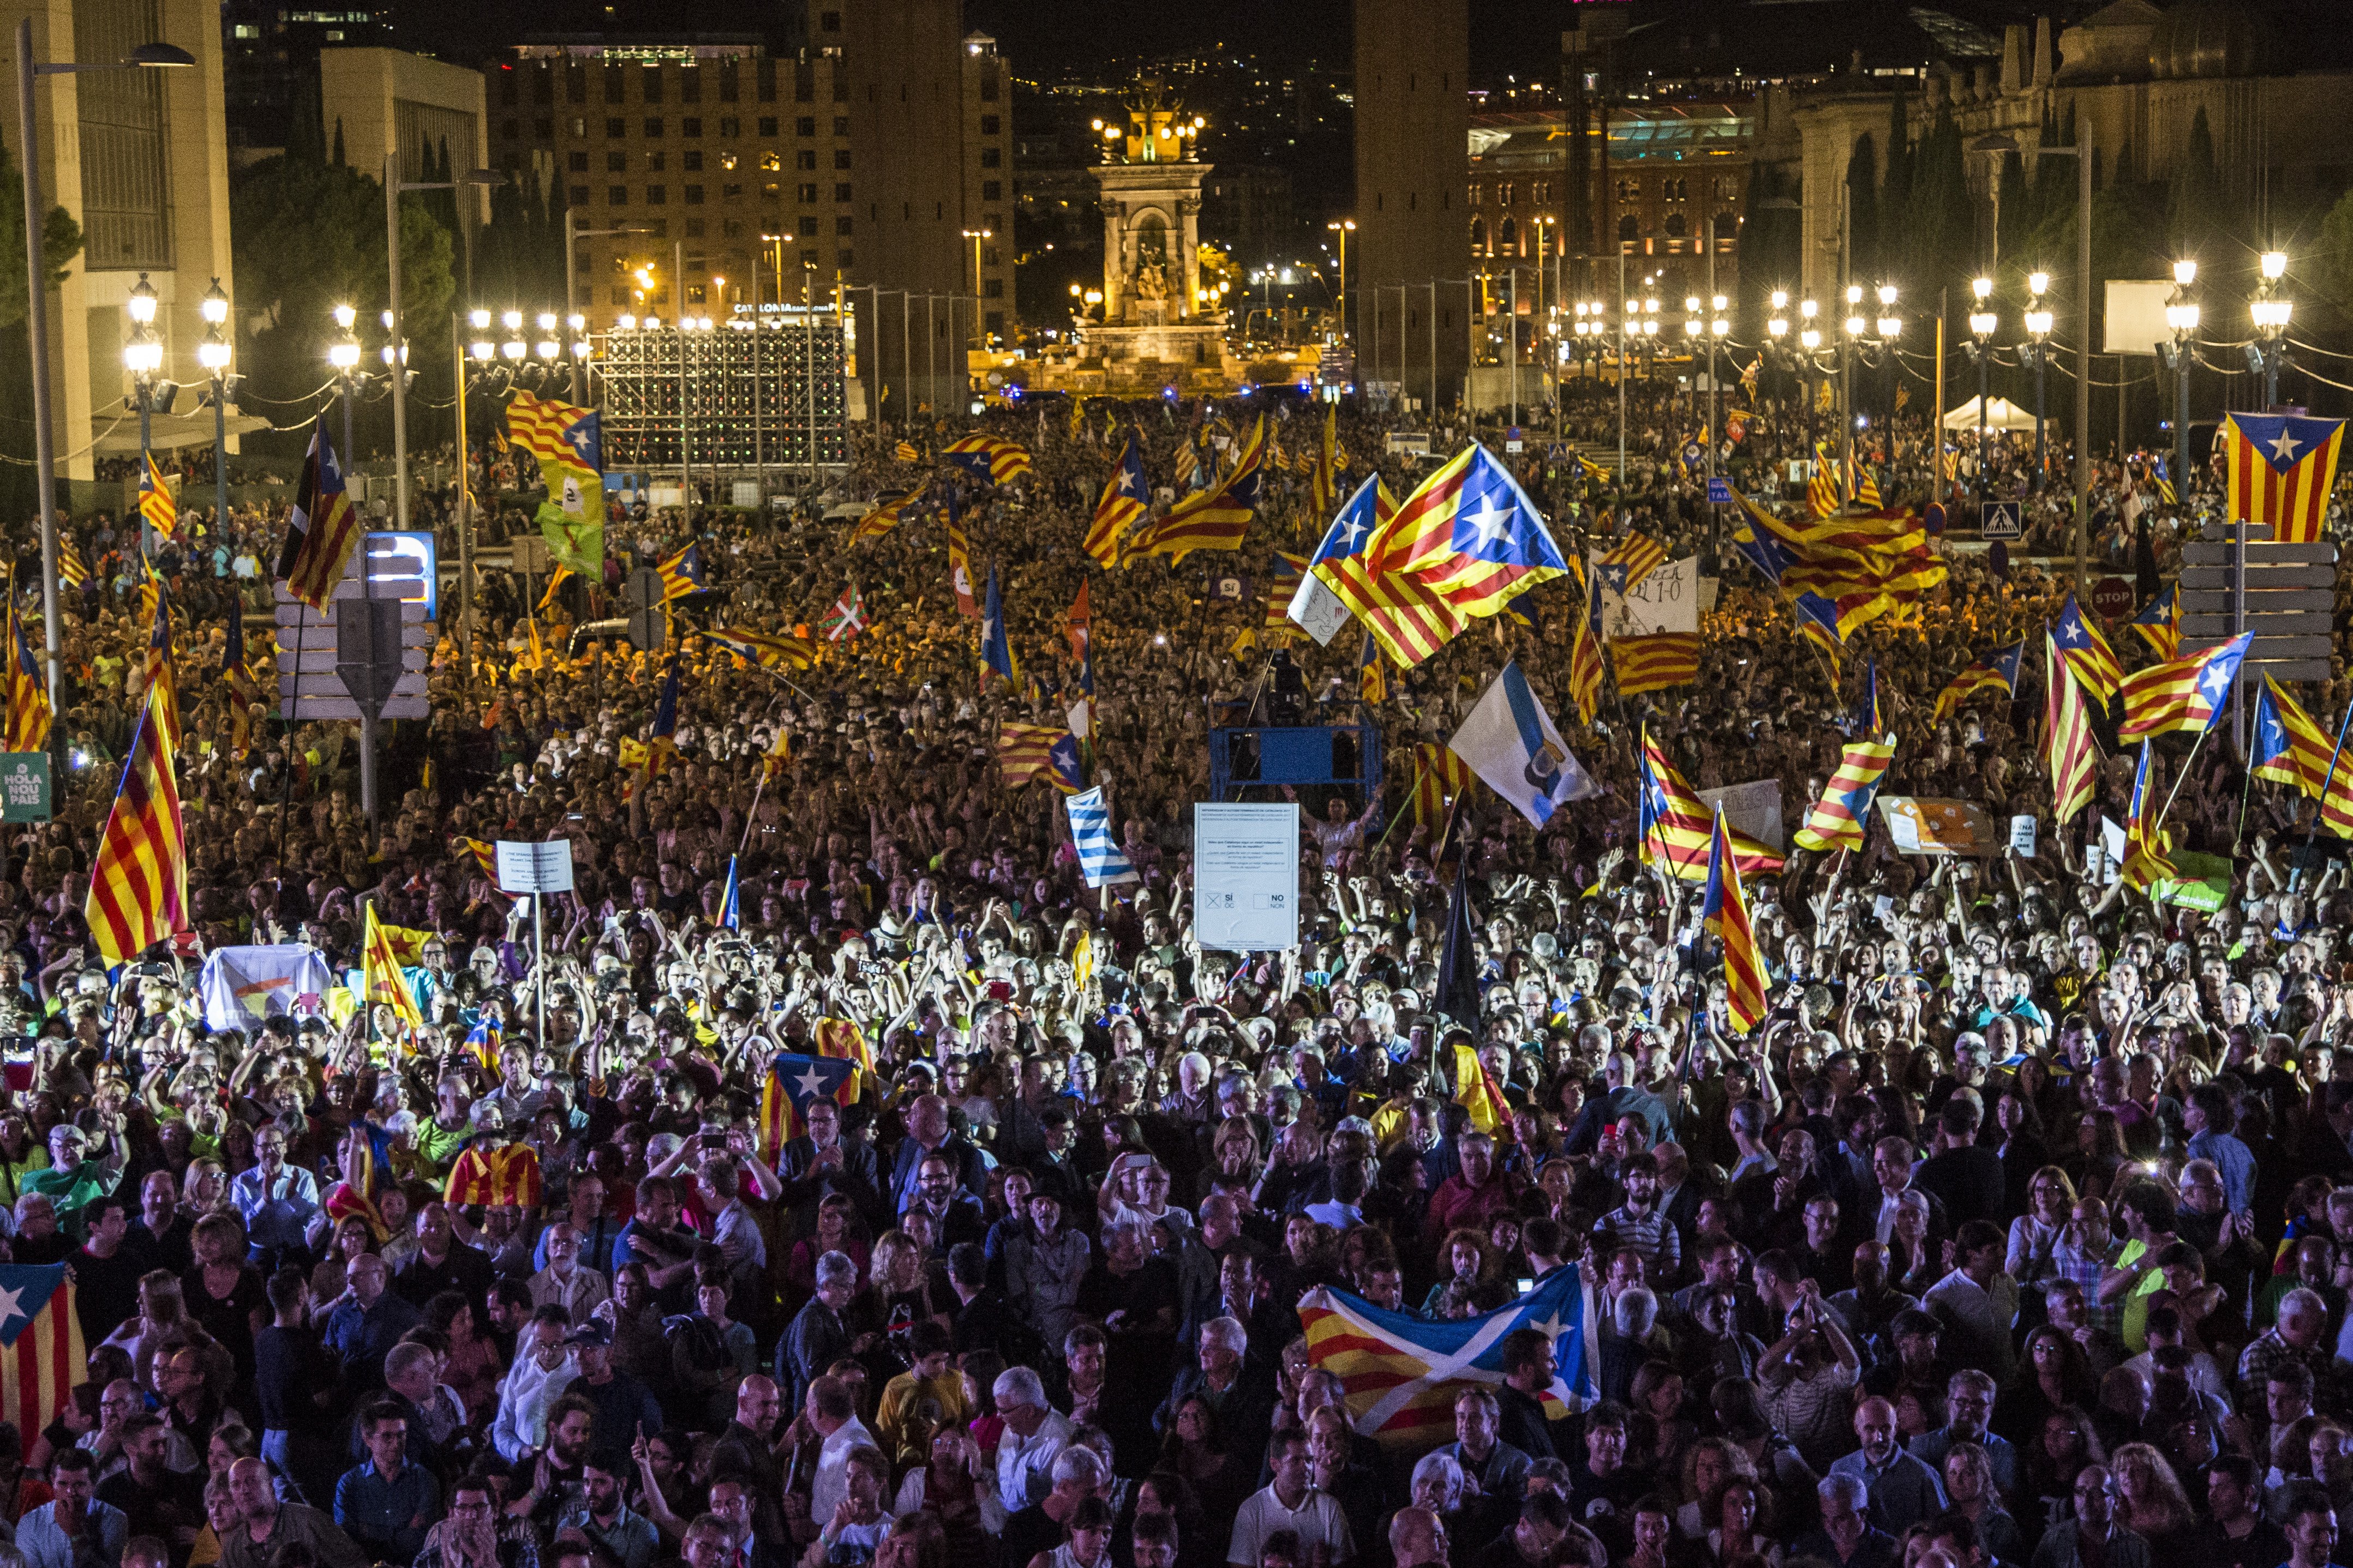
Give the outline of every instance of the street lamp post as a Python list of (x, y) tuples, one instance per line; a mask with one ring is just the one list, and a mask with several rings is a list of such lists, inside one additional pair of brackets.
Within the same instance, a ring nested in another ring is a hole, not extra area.
[(17, 23), (16, 41), (22, 198), (27, 268), (27, 327), (35, 419), (36, 474), (40, 519), (46, 684), (52, 714), (62, 714), (58, 569), (55, 434), (48, 367), (47, 278), (38, 169), (36, 83), (38, 77), (111, 69), (193, 68), (197, 62), (185, 49), (158, 42), (137, 45), (127, 58), (112, 62), (35, 62), (32, 17), (29, 14)]
[(1978, 492), (1981, 511), (1987, 497), (1988, 453), (1988, 401), (1989, 394), (1990, 340), (2000, 320), (1989, 305), (1993, 284), (1991, 278), (1981, 276), (1972, 280), (1971, 289), (1977, 305), (1968, 320), (1972, 338), (1972, 353), (1978, 363), (1979, 395)]
[(1712, 296), (1710, 302), (1707, 371), (1709, 402), (1706, 475), (1712, 479), (1716, 474), (1716, 455), (1722, 439), (1719, 427), (1720, 404), (1717, 365), (1720, 351), (1730, 331), (1727, 297), (1719, 293)]
[(163, 343), (153, 326), (159, 305), (157, 295), (143, 270), (129, 294), (125, 310), (132, 323), (123, 349), (123, 363), (134, 380), (140, 425), (141, 466), (143, 477), (150, 460), (153, 384), (162, 367)]
[(355, 470), (358, 462), (353, 448), (353, 392), (361, 373), (357, 369), (362, 350), (354, 331), (356, 310), (346, 302), (332, 307), (332, 315), (343, 336), (329, 347), (328, 358), (340, 384), (343, 430), (343, 464), (346, 474)]
[[(406, 530), (409, 511), (406, 402), (406, 349), (402, 320), (401, 242), (398, 197), (406, 193), (480, 187), (499, 184), (499, 176), (486, 170), (472, 171), (460, 181), (404, 182), (397, 179), (397, 150), (385, 153), (383, 174), (386, 217), (389, 307), (385, 313), (388, 334), (386, 366), (390, 379), (394, 425), (395, 528)], [(567, 289), (571, 282), (567, 252)]]
[(1894, 347), (1903, 328), (1903, 321), (1896, 309), (1900, 292), (1896, 284), (1883, 281), (1876, 289), (1879, 314), (1875, 322), (1878, 342), (1887, 349), (1890, 368), (1891, 405), (1886, 431), (1885, 458), (1892, 468), (1896, 459), (1896, 430), (1893, 403), (1894, 387), (1900, 381), (1900, 363), (1896, 360)]
[(1346, 250), (1348, 235), (1356, 230), (1357, 225), (1352, 218), (1327, 222), (1326, 227), (1339, 236), (1338, 278), (1335, 301), (1335, 311), (1339, 320), (1340, 329), (1344, 341), (1352, 341), (1345, 312), (1346, 285)]
[[(2092, 460), (2089, 426), (2091, 372), (2089, 328), (2092, 313), (2092, 152), (2086, 136), (2080, 132), (2073, 147), (2038, 145), (2032, 155), (2074, 157), (2078, 163), (2076, 239), (2077, 243), (2077, 310), (2084, 342), (2079, 348), (2075, 384), (2073, 489), (2073, 542), (2075, 587), (2082, 593), (2088, 585), (2088, 523)], [(2002, 153), (2021, 151), (2019, 141), (2009, 133), (1993, 133), (1971, 142), (1971, 151)]]
[(2175, 290), (2166, 308), (2167, 323), (2171, 336), (2171, 357), (2176, 376), (2175, 472), (2173, 476), (2177, 503), (2187, 492), (2189, 477), (2189, 373), (2192, 346), (2200, 322), (2200, 308), (2188, 295), (2197, 273), (2196, 260), (2185, 258), (2173, 263)]
[[(982, 331), (978, 302), (984, 291), (983, 276), (983, 243), (995, 236), (992, 228), (963, 229), (963, 237), (972, 242), (975, 260), (975, 295), (976, 306), (973, 321), (973, 342), (976, 347), (986, 348), (986, 337)], [(809, 305), (807, 279), (805, 276), (805, 310)], [(805, 257), (805, 269), (814, 266), (813, 260)]]
[(2054, 318), (2044, 296), (2051, 281), (2048, 274), (2038, 269), (2028, 276), (2030, 297), (2022, 321), (2030, 338), (2026, 352), (2034, 367), (2036, 427), (2033, 489), (2039, 495), (2045, 484), (2045, 369), (2047, 362), (2047, 346)]
[(1800, 380), (1808, 412), (1810, 463), (1819, 463), (1820, 459), (1819, 435), (1819, 399), (1812, 386), (1812, 378), (1821, 371), (1817, 356), (1823, 341), (1819, 324), (1819, 303), (1810, 297), (1799, 300), (1799, 340), (1801, 367)]
[(2283, 353), (2281, 342), (2290, 321), (2292, 304), (2281, 289), (2288, 259), (2283, 251), (2267, 251), (2261, 256), (2261, 282), (2250, 307), (2254, 331), (2253, 351), (2263, 376), (2265, 408), (2276, 406), (2278, 373)]
[(206, 335), (196, 353), (198, 363), (208, 372), (211, 381), (210, 398), (215, 415), (216, 514), (214, 523), (216, 532), (226, 530), (228, 507), (226, 455), (225, 407), (227, 394), (227, 374), (233, 356), (233, 343), (227, 328), (230, 301), (215, 276), (201, 303), (201, 315), (206, 325)]

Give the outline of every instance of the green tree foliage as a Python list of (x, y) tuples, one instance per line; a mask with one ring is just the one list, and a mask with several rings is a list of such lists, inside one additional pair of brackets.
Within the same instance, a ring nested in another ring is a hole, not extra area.
[[(236, 289), (242, 311), (264, 321), (238, 355), (258, 397), (283, 402), (302, 398), (329, 378), (325, 353), (336, 335), (332, 309), (346, 301), (358, 309), (364, 367), (380, 371), (383, 333), (376, 318), (386, 301), (388, 276), (383, 185), (375, 178), (340, 164), (301, 161), (290, 154), (258, 163), (237, 178), (230, 195)], [(454, 238), (418, 195), (401, 198), (403, 303), (412, 367), (425, 385), (447, 383), (448, 314), (454, 293)]]
[(2353, 304), (2353, 193), (2348, 193), (2329, 208), (2319, 223), (2319, 252), (2313, 266), (2326, 293), (2341, 310)]
[[(0, 144), (0, 328), (14, 327), (26, 321), (28, 306), (24, 258), (26, 243), (21, 175), (5, 146)], [(83, 235), (78, 224), (61, 205), (46, 213), (42, 231), (47, 287), (53, 289), (62, 284), (83, 246)]]
[(490, 219), (476, 242), (473, 298), (487, 306), (559, 307), (565, 296), (563, 226), (569, 210), (552, 203), (536, 179), (508, 180), (491, 192)]
[(1975, 270), (1975, 219), (1966, 174), (1964, 141), (1959, 128), (1947, 110), (1941, 112), (1910, 156), (1910, 189), (1899, 218), (1900, 234), (1885, 260), (1911, 302), (1907, 313), (1917, 319), (1935, 310), (1938, 293)]

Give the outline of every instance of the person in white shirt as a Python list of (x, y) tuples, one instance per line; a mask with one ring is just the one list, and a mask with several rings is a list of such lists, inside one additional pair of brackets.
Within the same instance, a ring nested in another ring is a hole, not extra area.
[(1335, 1499), (1313, 1488), (1306, 1434), (1294, 1428), (1277, 1435), (1270, 1448), (1271, 1484), (1245, 1500), (1235, 1520), (1227, 1561), (1237, 1568), (1260, 1568), (1264, 1543), (1276, 1531), (1291, 1531), (1296, 1534), (1303, 1561), (1310, 1560), (1319, 1545), (1326, 1549), (1325, 1561), (1335, 1566), (1352, 1562), (1356, 1551), (1344, 1511)]
[(547, 1443), (547, 1413), (578, 1373), (577, 1362), (565, 1343), (571, 1320), (563, 1306), (550, 1305), (537, 1308), (520, 1338), (516, 1360), (501, 1385), (491, 1440), (499, 1454), (512, 1464), (528, 1464)]
[(1988, 1220), (1967, 1221), (1955, 1235), (1953, 1269), (1925, 1293), (1921, 1304), (1959, 1339), (1963, 1363), (1982, 1369), (2000, 1383), (2008, 1381), (2016, 1363), (2010, 1339), (2019, 1311), (2018, 1287), (2003, 1268), (2005, 1240), (2001, 1231)]
[(997, 1449), (997, 1487), (999, 1501), (1009, 1514), (1032, 1504), (1050, 1489), (1052, 1462), (1070, 1440), (1071, 1428), (1067, 1419), (1050, 1406), (1037, 1372), (1028, 1367), (1013, 1367), (999, 1374), (991, 1388), (997, 1409), (1006, 1425)]
[(822, 1527), (834, 1519), (836, 1511), (849, 1492), (848, 1474), (851, 1451), (860, 1447), (880, 1449), (874, 1436), (857, 1417), (854, 1399), (847, 1382), (828, 1373), (813, 1380), (807, 1394), (801, 1419), (821, 1437), (817, 1469), (812, 1482), (811, 1517)]

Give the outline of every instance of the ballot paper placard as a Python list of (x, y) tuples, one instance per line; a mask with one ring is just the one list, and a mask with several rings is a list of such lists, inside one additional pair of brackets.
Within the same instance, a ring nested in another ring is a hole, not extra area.
[(1297, 943), (1301, 818), (1298, 806), (1285, 803), (1196, 803), (1195, 931), (1202, 948), (1245, 952), (1286, 949)]
[(497, 841), (494, 846), (496, 868), (501, 891), (510, 894), (535, 894), (570, 891), (574, 889), (572, 844), (561, 839), (552, 842)]

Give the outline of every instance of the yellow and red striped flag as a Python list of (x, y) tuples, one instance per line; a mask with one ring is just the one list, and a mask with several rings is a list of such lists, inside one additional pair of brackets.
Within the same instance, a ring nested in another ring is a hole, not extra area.
[(1837, 461), (1819, 451), (1809, 483), (1808, 497), (1810, 513), (1816, 519), (1828, 518), (1838, 512), (1841, 506), (1841, 485)]
[(1327, 404), (1317, 446), (1314, 452), (1311, 488), (1311, 505), (1313, 516), (1319, 525), (1327, 522), (1335, 502), (1337, 479), (1336, 404)]
[(396, 1021), (407, 1030), (422, 1026), (422, 1014), (385, 927), (378, 920), (375, 900), (370, 900), (364, 913), (362, 973), (364, 1004), (371, 1009), (379, 1005), (391, 1006)]
[(1590, 726), (1600, 708), (1602, 684), (1606, 673), (1599, 616), (1600, 605), (1598, 592), (1587, 582), (1585, 607), (1579, 614), (1572, 642), (1568, 669), (1571, 694), (1582, 721)]
[(1043, 777), (1064, 795), (1075, 795), (1084, 787), (1076, 740), (1068, 730), (1057, 727), (1007, 723), (1000, 726), (997, 756), (1006, 788), (1020, 788)]
[(1470, 1319), (1433, 1321), (1381, 1309), (1355, 1295), (1319, 1285), (1301, 1298), (1296, 1308), (1312, 1365), (1338, 1378), (1352, 1425), (1396, 1453), (1410, 1456), (1427, 1449), (1453, 1431), (1455, 1399), (1468, 1388), (1496, 1389), (1504, 1379), (1503, 1347), (1514, 1329), (1538, 1329), (1556, 1342), (1556, 1375), (1539, 1396), (1547, 1420), (1559, 1419), (1591, 1405), (1597, 1397), (1587, 1331), (1593, 1295), (1576, 1268), (1556, 1269), (1534, 1289), (1497, 1310)]
[[(1638, 759), (1639, 809), (1638, 823), (1639, 852), (1643, 864), (1664, 867), (1677, 880), (1704, 881), (1714, 825), (1713, 816), (1669, 759), (1663, 747), (1644, 726)], [(1728, 826), (1726, 830), (1739, 869), (1746, 875), (1777, 874), (1783, 868), (1784, 858)]]
[(176, 669), (171, 632), (169, 598), (158, 582), (150, 638), (145, 656), (143, 676), (147, 688), (154, 693), (167, 740), (175, 754), (182, 745), (184, 733), (176, 694)]
[(139, 495), (138, 510), (148, 525), (159, 537), (169, 539), (173, 537), (177, 522), (177, 508), (171, 488), (151, 452), (143, 455), (144, 467)]
[(1841, 764), (1791, 841), (1799, 847), (1817, 851), (1841, 848), (1855, 850), (1862, 848), (1870, 807), (1892, 759), (1894, 739), (1892, 735), (1850, 742), (1844, 747)]
[(971, 575), (967, 541), (955, 501), (954, 489), (945, 490), (945, 516), (944, 530), (950, 573), (950, 584), (960, 615), (976, 618), (979, 611)]
[(1634, 531), (1599, 556), (1596, 563), (1603, 583), (1613, 591), (1623, 595), (1668, 559), (1666, 549), (1641, 533)]
[(1728, 1019), (1735, 1030), (1745, 1034), (1756, 1028), (1766, 1017), (1767, 1000), (1767, 980), (1728, 830), (1719, 809), (1712, 827), (1702, 918), (1704, 929), (1718, 937), (1722, 944)]
[(2335, 479), (2345, 420), (2286, 415), (2232, 414), (2223, 421), (2229, 517), (2274, 526), (2275, 542), (2306, 543), (2319, 542)]
[(1117, 566), (1121, 555), (1121, 537), (1147, 510), (1150, 494), (1139, 438), (1131, 432), (1120, 458), (1100, 495), (1083, 546), (1089, 555), (1107, 568)]
[(542, 1187), (542, 1170), (536, 1151), (528, 1143), (521, 1141), (488, 1147), (478, 1142), (466, 1147), (454, 1161), (445, 1187), (445, 1202), (452, 1205), (471, 1205), (535, 1208), (539, 1204)]
[(2052, 642), (2086, 693), (2105, 710), (2119, 689), (2122, 678), (2120, 663), (2102, 633), (2081, 611), (2074, 595), (2069, 595), (2050, 631)]
[(601, 467), (601, 446), (599, 426), (587, 423), (596, 417), (592, 410), (518, 390), (507, 405), (508, 426), (513, 443), (541, 460), (573, 468), (596, 471)]
[(2229, 694), (2252, 641), (2251, 631), (2214, 647), (2137, 671), (2121, 683), (2125, 715), (2117, 731), (2120, 745), (2161, 733), (2210, 727), (2227, 704)]
[(905, 510), (923, 496), (928, 488), (928, 480), (894, 498), (879, 500), (871, 510), (857, 522), (849, 537), (849, 542), (884, 536), (899, 527), (902, 521)]
[(2180, 597), (2178, 579), (2139, 612), (2129, 624), (2130, 629), (2141, 637), (2163, 661), (2179, 658), (2180, 650)]
[(1166, 553), (1174, 564), (1196, 550), (1238, 551), (1256, 512), (1266, 440), (1266, 421), (1262, 415), (1227, 473), (1209, 488), (1185, 498), (1155, 521), (1139, 531), (1131, 540), (1130, 557)]
[(111, 964), (121, 964), (187, 927), (186, 858), (184, 822), (174, 773), (175, 752), (165, 732), (152, 689), (128, 755), (90, 875), (84, 915), (100, 954)]
[(2056, 824), (2064, 826), (2095, 795), (2099, 757), (2081, 683), (2050, 634), (2046, 633), (2046, 686), (2045, 743), (2046, 775), (2051, 781)]
[(1620, 695), (1631, 696), (1688, 684), (1697, 679), (1700, 640), (1697, 633), (1662, 633), (1641, 637), (1616, 638), (1608, 643)]
[(69, 539), (60, 539), (58, 547), (58, 572), (61, 583), (68, 587), (79, 588), (88, 581), (88, 569), (75, 543)]
[(326, 610), (362, 531), (360, 519), (349, 498), (327, 434), (326, 415), (320, 414), (302, 470), (275, 573), (293, 597), (322, 612)]
[(2265, 675), (2250, 738), (2250, 765), (2255, 777), (2291, 785), (2305, 796), (2321, 802), (2320, 823), (2338, 837), (2353, 838), (2353, 773), (2340, 751), (2342, 737), (2334, 745), (2316, 722), (2272, 677)]
[(46, 751), (54, 719), (42, 665), (37, 661), (15, 599), (12, 578), (5, 627), (8, 663), (7, 710), (3, 749), (14, 752)]
[(1308, 557), (1278, 551), (1262, 595), (1262, 627), (1270, 629), (1278, 628), (1288, 631), (1293, 626), (1288, 614), (1291, 603), (1299, 586), (1308, 562)]
[(2014, 697), (2024, 643), (2023, 639), (1972, 663), (1952, 679), (1937, 696), (1931, 723), (1941, 723), (1968, 696), (1981, 689), (1999, 689)]
[(2126, 886), (2146, 892), (2158, 881), (2178, 879), (2178, 869), (2167, 857), (2171, 837), (2162, 829), (2158, 819), (2163, 808), (2157, 799), (2152, 778), (2153, 742), (2144, 739), (2137, 761), (2126, 827), (2127, 851), (2120, 874)]
[(76, 1303), (76, 1288), (65, 1264), (0, 1266), (0, 1288), (14, 1309), (0, 1324), (0, 1416), (15, 1423), (19, 1431), (39, 1431), (56, 1419), (70, 1398), (71, 1387), (86, 1379), (86, 1350)]
[(1417, 826), (1435, 835), (1443, 824), (1446, 809), (1452, 801), (1468, 788), (1475, 776), (1467, 763), (1445, 744), (1419, 743), (1413, 750), (1412, 805)]

